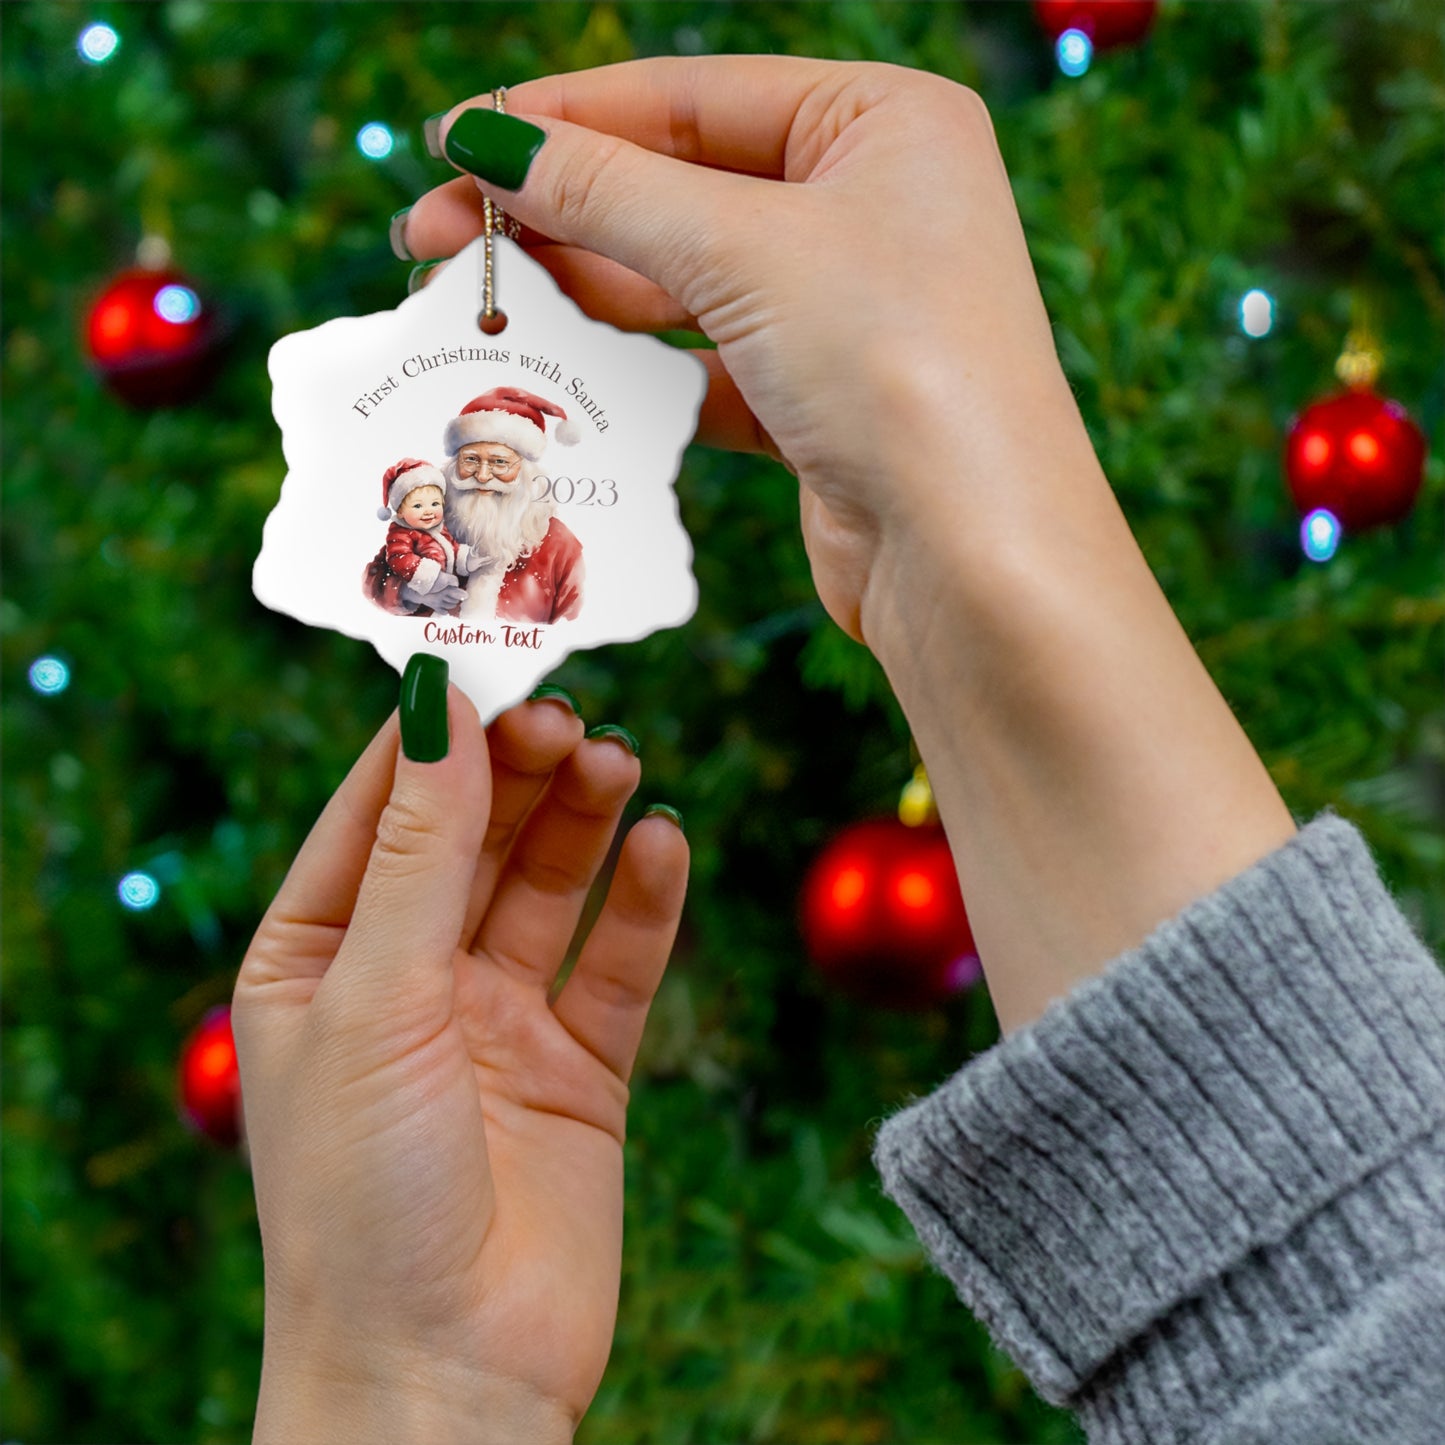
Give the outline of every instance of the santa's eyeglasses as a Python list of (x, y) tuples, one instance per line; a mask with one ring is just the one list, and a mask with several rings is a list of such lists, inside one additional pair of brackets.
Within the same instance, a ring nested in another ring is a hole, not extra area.
[(506, 458), (487, 456), (471, 451), (463, 451), (457, 457), (457, 470), (460, 475), (469, 476), (484, 470), (494, 477), (508, 478), (516, 474), (521, 464), (521, 457)]

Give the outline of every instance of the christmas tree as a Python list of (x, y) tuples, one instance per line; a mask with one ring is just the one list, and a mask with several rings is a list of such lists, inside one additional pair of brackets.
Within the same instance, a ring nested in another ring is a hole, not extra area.
[[(175, 1103), (181, 1042), (229, 993), (249, 936), (324, 801), (396, 701), (397, 677), (366, 644), (306, 628), (255, 603), (249, 573), (285, 469), (270, 409), (267, 349), (283, 333), (397, 305), (409, 272), (387, 247), (387, 217), (451, 174), (422, 147), (421, 119), (498, 84), (641, 56), (768, 51), (917, 66), (975, 88), (989, 105), (1066, 370), (1106, 472), (1165, 593), (1299, 820), (1330, 806), (1361, 827), (1402, 907), (1430, 946), (1445, 951), (1445, 707), (1441, 704), (1442, 282), (1442, 24), (1429, 1), (1325, 5), (1289, 0), (1162, 4), (1146, 38), (1111, 48), (1048, 35), (1024, 4), (312, 4), (36, 2), (3, 6), (4, 831), (3, 1405), (7, 1439), (247, 1441), (260, 1369), (263, 1267), (245, 1161), (185, 1127)], [(640, 737), (645, 782), (628, 819), (659, 798), (685, 813), (695, 864), (683, 932), (634, 1073), (621, 1314), (610, 1370), (578, 1438), (585, 1442), (1065, 1442), (1080, 1438), (1073, 1420), (1040, 1402), (937, 1275), (868, 1162), (875, 1122), (994, 1042), (998, 1027), (981, 988), (922, 1013), (879, 1012), (834, 991), (808, 962), (795, 917), (808, 864), (849, 821), (891, 809), (914, 764), (906, 724), (875, 661), (827, 621), (808, 578), (792, 478), (766, 460), (692, 449), (677, 486), (702, 596), (687, 626), (570, 658), (552, 679), (578, 695), (588, 722), (619, 721)], [(1384, 362), (1375, 388), (1407, 410), (1431, 448), (1418, 501), (1402, 520), (1305, 549), (1281, 462), (1291, 418), (1332, 390), (1347, 337), (1367, 335)], [(103, 339), (85, 329), (100, 297), (138, 258), (175, 290), (153, 302), (196, 346), (166, 392), (128, 390), (113, 358), (136, 358), (119, 312)]]

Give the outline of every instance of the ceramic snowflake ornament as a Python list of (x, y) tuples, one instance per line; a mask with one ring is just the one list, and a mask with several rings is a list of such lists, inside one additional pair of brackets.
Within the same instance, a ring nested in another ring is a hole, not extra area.
[(700, 360), (646, 335), (629, 335), (586, 317), (514, 241), (493, 237), (495, 290), (508, 323), (496, 336), (482, 333), (476, 321), (485, 242), (479, 237), (426, 287), (391, 311), (335, 320), (281, 339), (269, 353), (274, 405), (288, 470), (278, 503), (267, 520), (252, 582), (257, 599), (274, 610), (369, 641), (399, 673), (417, 650), (441, 655), (485, 722), (531, 692), (540, 679), (575, 649), (633, 640), (689, 619), (697, 602), (690, 544), (672, 487), (707, 387)]

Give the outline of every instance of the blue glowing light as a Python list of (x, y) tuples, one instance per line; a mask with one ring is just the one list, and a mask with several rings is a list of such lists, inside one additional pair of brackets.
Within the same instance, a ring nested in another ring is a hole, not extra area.
[(1242, 298), (1240, 305), (1240, 324), (1243, 331), (1251, 337), (1263, 337), (1271, 331), (1273, 325), (1274, 303), (1268, 293), (1254, 288)]
[(103, 64), (113, 56), (119, 45), (119, 36), (111, 26), (103, 23), (96, 23), (87, 27), (80, 35), (77, 41), (77, 50), (82, 59), (91, 64), (98, 65)]
[(200, 299), (192, 289), (183, 285), (169, 284), (160, 289), (154, 299), (153, 306), (156, 314), (166, 321), (175, 324), (183, 324), (192, 320), (199, 315), (202, 309)]
[(158, 882), (150, 874), (136, 871), (126, 874), (119, 883), (117, 891), (120, 901), (125, 907), (134, 911), (141, 911), (152, 907), (159, 899), (161, 890)]
[(392, 153), (394, 145), (394, 138), (390, 129), (382, 123), (372, 122), (362, 127), (356, 138), (356, 143), (362, 154), (373, 160), (382, 160)]
[(1307, 558), (1316, 562), (1323, 562), (1332, 558), (1338, 547), (1342, 531), (1341, 525), (1336, 517), (1326, 509), (1318, 508), (1308, 514), (1301, 524), (1300, 536), (1302, 549)]
[(34, 690), (45, 695), (53, 695), (64, 691), (70, 682), (70, 670), (64, 662), (57, 658), (45, 655), (32, 663), (28, 673), (29, 682)]
[(1071, 77), (1081, 76), (1090, 68), (1093, 52), (1093, 45), (1087, 34), (1080, 29), (1068, 29), (1059, 36), (1056, 45), (1056, 56), (1060, 71)]

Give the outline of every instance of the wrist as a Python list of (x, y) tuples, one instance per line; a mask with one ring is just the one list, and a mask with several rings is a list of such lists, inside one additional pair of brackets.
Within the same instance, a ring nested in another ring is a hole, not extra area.
[[(1035, 427), (1026, 444), (1019, 438), (995, 434), (971, 445), (944, 437), (906, 457), (891, 484), (899, 502), (879, 521), (877, 547), (860, 607), (860, 630), (899, 692), (916, 672), (936, 679), (941, 641), (982, 640), (1017, 620), (1020, 605), (1048, 606), (1050, 597), (1077, 585), (1088, 570), (1113, 575), (1137, 570), (1153, 581), (1065, 386), (1066, 415)], [(932, 631), (932, 650), (919, 647), (924, 632)], [(964, 649), (955, 645), (947, 649), (955, 660)]]
[(901, 435), (914, 440), (895, 452), (875, 513), (877, 548), (859, 615), (863, 635), (885, 666), (904, 666), (916, 650), (917, 613), (931, 598), (947, 596), (950, 613), (988, 614), (999, 605), (1012, 578), (1036, 575), (1047, 554), (1062, 552), (1066, 564), (1086, 541), (1095, 552), (1137, 551), (1061, 367), (1040, 363), (1029, 348), (1003, 345), (985, 366), (954, 356), (953, 363), (908, 367), (898, 358), (873, 374), (872, 386)]
[(576, 1423), (559, 1403), (547, 1399), (523, 1382), (493, 1376), (457, 1361), (430, 1357), (377, 1356), (364, 1363), (358, 1358), (337, 1365), (310, 1354), (288, 1356), (268, 1343), (265, 1351), (252, 1445), (391, 1445), (403, 1441), (426, 1441), (430, 1445), (571, 1445)]

